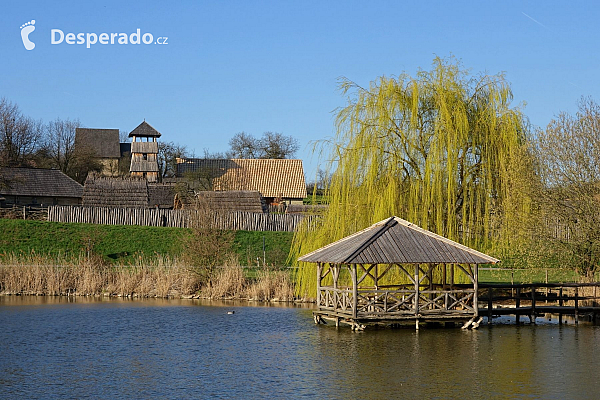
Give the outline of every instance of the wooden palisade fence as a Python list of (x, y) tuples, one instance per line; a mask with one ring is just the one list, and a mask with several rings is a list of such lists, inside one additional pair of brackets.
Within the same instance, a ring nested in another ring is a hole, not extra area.
[[(197, 210), (179, 210), (140, 208), (119, 208), (72, 206), (49, 206), (48, 211), (48, 220), (56, 222), (119, 225), (157, 226), (186, 228), (191, 226), (200, 218)], [(269, 214), (245, 212), (215, 212), (210, 215), (210, 222), (213, 228), (221, 229), (259, 231), (294, 231), (304, 218), (315, 218), (314, 216), (297, 214)]]

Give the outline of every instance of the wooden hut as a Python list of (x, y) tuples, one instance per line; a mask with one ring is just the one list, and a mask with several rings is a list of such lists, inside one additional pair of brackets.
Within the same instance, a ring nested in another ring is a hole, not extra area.
[(118, 176), (119, 172), (119, 162), (121, 155), (118, 129), (76, 128), (75, 143), (75, 148), (80, 152), (88, 152), (94, 156), (102, 166), (101, 174), (107, 176)]
[(58, 170), (52, 169), (17, 167), (5, 167), (0, 169), (0, 198), (4, 198), (0, 202), (5, 206), (43, 206), (56, 205), (80, 205), (82, 202), (83, 186)]
[(204, 206), (211, 210), (217, 211), (234, 212), (238, 212), (263, 213), (266, 206), (263, 199), (258, 191), (225, 191), (221, 192), (215, 191), (201, 191), (195, 193), (197, 204), (200, 207)]
[(302, 204), (302, 200), (307, 196), (306, 186), (302, 160), (286, 159), (211, 159), (177, 158), (177, 176), (191, 178), (199, 182), (203, 190), (226, 191), (258, 191), (268, 204), (278, 204), (282, 202), (289, 204)]
[(145, 178), (125, 177), (116, 178), (99, 176), (95, 174), (90, 174), (86, 179), (83, 190), (83, 205), (94, 207), (120, 207), (143, 208), (149, 208), (148, 184)]
[(498, 264), (499, 260), (426, 230), (397, 217), (391, 217), (354, 234), (300, 257), (299, 261), (317, 263), (317, 299), (318, 311), (314, 312), (315, 322), (319, 324), (324, 319), (335, 319), (336, 326), (345, 321), (355, 329), (363, 329), (365, 323), (397, 324), (414, 321), (418, 330), (419, 322), (466, 322), (465, 326), (479, 323), (477, 302), (478, 280), (478, 264)]

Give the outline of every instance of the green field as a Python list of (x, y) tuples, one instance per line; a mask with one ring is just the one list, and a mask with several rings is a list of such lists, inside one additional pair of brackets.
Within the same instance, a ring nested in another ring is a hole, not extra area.
[[(541, 268), (519, 269), (508, 269), (496, 268), (492, 269), (482, 268), (479, 272), (479, 282), (494, 283), (533, 283), (531, 282), (542, 283), (546, 282), (553, 283), (579, 282), (581, 277), (573, 269), (561, 268)], [(600, 274), (596, 273), (596, 280), (600, 279)]]
[[(135, 226), (76, 224), (39, 221), (31, 221), (0, 219), (0, 257), (12, 254), (28, 254), (32, 253), (62, 257), (75, 257), (88, 251), (92, 252), (113, 263), (129, 263), (141, 256), (152, 257), (156, 255), (174, 257), (182, 255), (191, 234), (189, 229)], [(257, 256), (263, 266), (263, 256), (265, 256), (267, 265), (280, 266), (285, 265), (293, 234), (288, 232), (259, 232), (235, 231), (232, 249), (238, 256), (241, 264), (257, 265)], [(263, 254), (263, 237), (265, 251)]]

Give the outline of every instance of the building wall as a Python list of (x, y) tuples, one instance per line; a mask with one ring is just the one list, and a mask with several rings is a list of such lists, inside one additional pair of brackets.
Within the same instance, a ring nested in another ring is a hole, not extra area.
[(82, 198), (62, 197), (53, 197), (45, 196), (41, 197), (23, 196), (19, 196), (3, 195), (5, 198), (2, 205), (8, 206), (12, 205), (27, 206), (39, 206), (62, 205), (82, 205)]
[(117, 158), (101, 158), (100, 161), (102, 168), (101, 174), (105, 176), (115, 177), (119, 175), (119, 159)]

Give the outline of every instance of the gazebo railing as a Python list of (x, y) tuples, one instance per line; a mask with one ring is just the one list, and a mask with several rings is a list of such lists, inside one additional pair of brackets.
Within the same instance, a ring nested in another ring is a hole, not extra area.
[[(356, 294), (356, 317), (395, 315), (440, 314), (475, 314), (473, 303), (475, 289), (419, 290), (418, 294), (414, 289), (401, 288), (396, 290), (382, 289), (357, 289)], [(348, 288), (319, 287), (319, 310), (327, 310), (342, 314), (353, 315), (355, 306), (353, 289)], [(415, 307), (415, 298), (419, 300)]]
[(475, 290), (473, 289), (459, 289), (457, 290), (424, 290), (419, 292), (419, 313), (423, 314), (450, 311), (454, 312), (475, 313), (475, 309), (473, 305), (473, 301)]
[(351, 316), (354, 309), (353, 292), (351, 289), (340, 289), (328, 287), (321, 287), (319, 290), (320, 294), (318, 308), (324, 310), (329, 310), (344, 313), (349, 313)]

